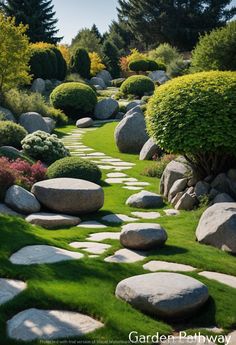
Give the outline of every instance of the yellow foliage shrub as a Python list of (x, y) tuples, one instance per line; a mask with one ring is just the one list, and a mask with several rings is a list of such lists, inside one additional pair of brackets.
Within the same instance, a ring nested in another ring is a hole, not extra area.
[(91, 68), (90, 72), (92, 76), (94, 76), (98, 73), (106, 68), (106, 67), (102, 62), (101, 57), (95, 52), (91, 52), (93, 53), (89, 53), (89, 55), (91, 62)]

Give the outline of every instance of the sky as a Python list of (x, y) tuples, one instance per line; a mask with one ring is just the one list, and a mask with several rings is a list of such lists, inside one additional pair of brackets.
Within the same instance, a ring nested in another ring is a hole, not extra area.
[[(77, 33), (81, 29), (85, 27), (91, 27), (95, 23), (99, 29), (102, 34), (107, 31), (112, 20), (117, 19), (117, 13), (116, 9), (118, 0), (53, 0), (54, 7), (58, 21), (57, 25), (59, 30), (59, 35), (64, 37), (62, 42), (70, 44), (72, 39)], [(236, 6), (236, 0), (232, 0), (232, 5)]]
[(56, 16), (58, 19), (57, 27), (58, 27), (60, 36), (64, 36), (63, 43), (71, 43), (71, 39), (75, 36), (80, 29), (86, 27), (91, 27), (95, 23), (101, 32), (103, 33), (108, 30), (110, 24), (112, 20), (117, 18), (117, 14), (116, 7), (119, 0), (53, 0), (54, 8), (56, 12)]

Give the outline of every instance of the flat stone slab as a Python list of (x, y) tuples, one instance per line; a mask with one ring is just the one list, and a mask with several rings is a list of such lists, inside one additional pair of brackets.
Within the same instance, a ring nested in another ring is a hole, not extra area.
[(132, 169), (132, 167), (128, 166), (123, 166), (119, 167), (113, 167), (114, 169), (114, 171), (120, 171)]
[(54, 263), (62, 261), (81, 259), (84, 255), (80, 253), (70, 251), (56, 247), (47, 245), (33, 245), (24, 247), (15, 253), (11, 255), (10, 259), (11, 263), (19, 265), (25, 265)]
[(82, 249), (87, 252), (93, 254), (103, 254), (106, 250), (110, 248), (111, 246), (107, 244), (92, 242), (74, 242), (70, 243), (70, 246), (74, 248), (81, 249)]
[(146, 186), (150, 185), (150, 183), (146, 182), (125, 182), (125, 185), (130, 186)]
[(103, 221), (111, 223), (116, 223), (129, 222), (133, 222), (138, 220), (138, 219), (130, 217), (126, 215), (120, 214), (108, 214), (110, 215), (105, 215), (107, 216), (102, 217), (102, 221)]
[(115, 240), (119, 240), (120, 238), (120, 232), (100, 232), (102, 233), (98, 233), (90, 234), (87, 240), (94, 241), (103, 241), (108, 239)]
[(138, 180), (134, 178), (109, 178), (105, 180), (106, 183), (111, 184), (122, 184), (126, 182), (127, 181), (134, 181), (134, 182)]
[(119, 159), (112, 158), (108, 159), (104, 158), (106, 159), (102, 159), (102, 162), (106, 163), (117, 162), (123, 162)]
[(175, 216), (180, 214), (180, 211), (173, 209), (166, 209), (168, 210), (164, 210), (164, 213), (168, 216)]
[(120, 249), (114, 253), (114, 255), (108, 257), (103, 261), (114, 263), (132, 263), (144, 260), (146, 257), (146, 253), (144, 252), (136, 251), (128, 249)]
[(27, 288), (27, 284), (25, 282), (17, 280), (15, 280), (0, 278), (0, 305), (1, 305), (12, 299), (20, 293)]
[(143, 265), (144, 270), (145, 269), (153, 272), (162, 270), (165, 271), (177, 271), (188, 272), (196, 270), (197, 269), (189, 265), (179, 264), (171, 262), (161, 261), (153, 260)]
[(208, 299), (209, 295), (207, 286), (203, 284), (199, 281), (191, 277), (178, 273), (161, 272), (157, 273), (151, 273), (139, 275), (122, 280), (116, 287), (116, 296), (124, 300), (129, 303), (134, 307), (149, 314), (164, 318), (173, 318), (193, 316), (198, 309), (203, 306)]
[(133, 163), (121, 161), (122, 162), (116, 162), (112, 161), (114, 162), (110, 162), (110, 164), (117, 167), (121, 166), (124, 167), (122, 166), (132, 167), (136, 165)]
[(99, 222), (95, 221), (85, 221), (81, 223), (77, 226), (79, 227), (86, 228), (92, 228), (96, 229), (103, 228), (107, 228), (107, 226)]
[(118, 173), (108, 173), (107, 176), (109, 178), (121, 178), (129, 176), (127, 174), (116, 172)]
[(236, 277), (234, 276), (229, 275), (220, 273), (207, 271), (202, 271), (204, 272), (200, 272), (199, 275), (203, 276), (209, 279), (215, 280), (223, 284), (227, 285), (231, 287), (236, 288)]
[(40, 226), (47, 229), (61, 228), (70, 226), (72, 226), (70, 227), (77, 226), (81, 221), (79, 217), (70, 216), (61, 214), (47, 213), (39, 212), (41, 213), (35, 213), (28, 216), (25, 220), (29, 223)]
[(69, 311), (43, 310), (32, 308), (23, 311), (17, 314), (7, 322), (7, 333), (10, 338), (25, 341), (31, 341), (37, 339), (44, 340), (48, 339), (49, 340), (61, 338), (65, 338), (79, 336), (92, 332), (104, 326), (102, 323), (86, 315)]
[(139, 218), (146, 219), (156, 219), (162, 216), (161, 215), (159, 212), (131, 212), (132, 215)]
[(99, 168), (103, 170), (113, 170), (113, 167), (112, 166), (104, 165), (98, 165)]
[(142, 187), (130, 186), (123, 186), (122, 188), (129, 190), (142, 190), (143, 188)]

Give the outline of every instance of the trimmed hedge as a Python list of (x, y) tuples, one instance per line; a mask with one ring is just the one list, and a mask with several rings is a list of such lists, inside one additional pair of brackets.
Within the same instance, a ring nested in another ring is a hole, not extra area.
[(47, 173), (48, 178), (52, 179), (53, 178), (57, 178), (64, 177), (82, 179), (87, 180), (91, 182), (98, 183), (101, 179), (102, 174), (100, 170), (97, 165), (93, 163), (83, 159), (76, 157), (67, 157), (59, 160), (49, 166)]
[(71, 71), (75, 73), (78, 73), (81, 77), (86, 79), (90, 78), (91, 61), (88, 52), (85, 50), (87, 49), (79, 48), (78, 48), (73, 56), (72, 55), (71, 62)]
[(65, 83), (60, 85), (54, 89), (50, 96), (50, 100), (52, 104), (55, 108), (60, 109), (71, 118), (76, 119), (85, 115), (89, 115), (93, 114), (94, 109), (97, 102), (97, 98), (96, 94), (93, 89), (89, 86), (85, 84), (76, 82)]
[(166, 151), (172, 153), (185, 155), (193, 165), (201, 176), (214, 175), (232, 166), (236, 163), (236, 124), (235, 120), (236, 116), (236, 72), (222, 72), (214, 71), (198, 73), (176, 78), (157, 88), (153, 96), (149, 101), (146, 114), (147, 124), (149, 134), (155, 138), (157, 145)]
[(145, 76), (139, 75), (137, 76), (132, 76), (126, 79), (126, 81), (121, 85), (120, 90), (123, 93), (127, 95), (130, 94), (139, 96), (143, 96), (145, 93), (149, 93), (155, 90), (155, 86), (152, 80)]
[(138, 72), (141, 71), (154, 71), (159, 69), (159, 66), (157, 62), (153, 60), (147, 59), (138, 59), (140, 60), (135, 60), (130, 62), (129, 65), (129, 69), (132, 71)]
[(11, 121), (0, 121), (0, 147), (3, 146), (12, 146), (16, 148), (21, 148), (21, 142), (27, 134), (26, 130), (21, 126)]

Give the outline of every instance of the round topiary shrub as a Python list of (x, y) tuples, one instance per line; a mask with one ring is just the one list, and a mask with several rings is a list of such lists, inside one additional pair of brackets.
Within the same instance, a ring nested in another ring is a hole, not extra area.
[(138, 96), (142, 96), (146, 93), (149, 93), (155, 90), (155, 86), (152, 80), (149, 78), (145, 76), (139, 75), (141, 76), (132, 76), (126, 79), (126, 81), (121, 85), (120, 90), (123, 93), (127, 95), (128, 94), (136, 95)]
[(22, 140), (21, 145), (22, 143), (23, 152), (27, 155), (35, 159), (35, 160), (39, 160), (47, 164), (51, 164), (57, 160), (70, 155), (69, 152), (58, 138), (56, 135), (51, 135), (45, 132), (41, 131), (37, 131), (28, 135)]
[(78, 48), (73, 56), (72, 55), (71, 62), (71, 71), (75, 73), (78, 73), (82, 78), (86, 78), (87, 80), (90, 76), (91, 62), (88, 52), (87, 53), (86, 49), (80, 48)]
[(153, 60), (147, 59), (148, 67), (147, 71), (155, 71), (159, 69), (159, 66), (157, 62)]
[(142, 71), (148, 71), (149, 69), (149, 62), (147, 60), (143, 59), (138, 59), (140, 60), (135, 60), (130, 62), (128, 67), (129, 67), (130, 70), (133, 71), (137, 72)]
[(157, 88), (153, 96), (149, 101), (146, 114), (147, 124), (149, 134), (155, 138), (157, 145), (169, 153), (180, 154), (184, 155), (193, 166), (201, 178), (207, 176), (216, 174), (236, 165), (236, 124), (235, 120), (236, 116), (236, 72), (211, 72), (204, 72), (176, 78)]
[(64, 177), (82, 179), (87, 180), (91, 182), (97, 183), (100, 181), (102, 174), (99, 168), (93, 163), (82, 159), (78, 157), (67, 157), (57, 161), (51, 165), (48, 169), (47, 174), (48, 178), (52, 179), (53, 178), (59, 178)]
[(16, 148), (21, 148), (21, 142), (27, 134), (26, 130), (21, 126), (12, 122), (13, 121), (0, 121), (0, 147), (3, 146), (12, 146)]
[(93, 114), (94, 109), (97, 102), (97, 97), (95, 91), (89, 86), (85, 84), (76, 82), (65, 83), (60, 85), (54, 89), (50, 96), (50, 101), (54, 107), (60, 109), (70, 117), (76, 119), (85, 115), (89, 115)]

